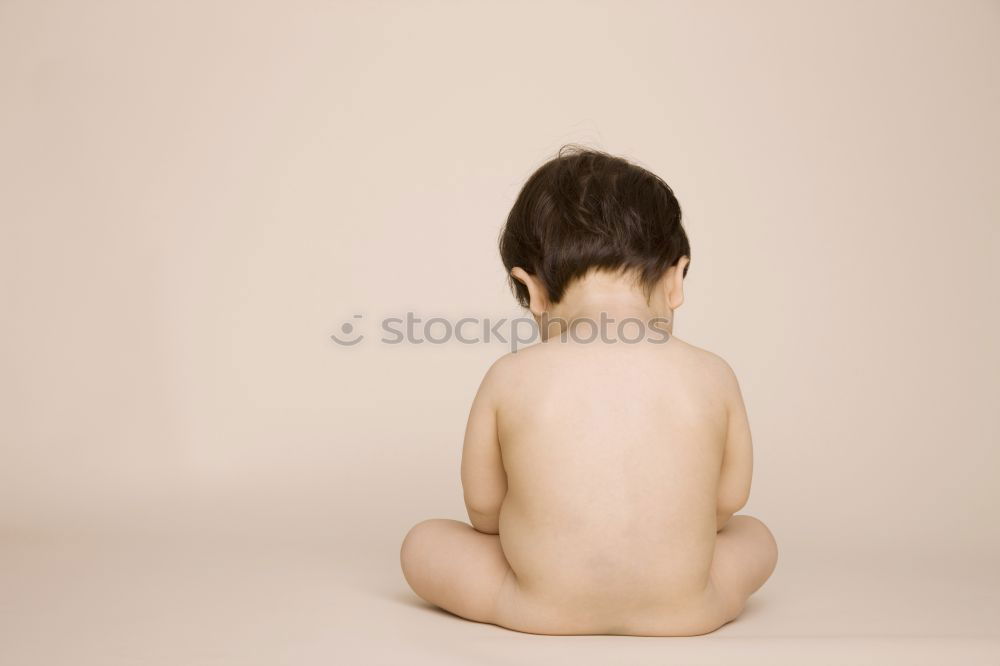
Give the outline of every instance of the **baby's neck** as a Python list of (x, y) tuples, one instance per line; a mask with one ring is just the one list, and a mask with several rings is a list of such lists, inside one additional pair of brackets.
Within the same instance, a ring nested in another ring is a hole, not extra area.
[(569, 285), (561, 301), (548, 311), (549, 320), (557, 319), (571, 327), (576, 322), (587, 320), (599, 323), (603, 318), (621, 322), (627, 319), (636, 319), (648, 323), (651, 319), (668, 320), (668, 330), (672, 329), (673, 312), (667, 305), (659, 290), (654, 289), (649, 298), (631, 278), (604, 272), (593, 272)]

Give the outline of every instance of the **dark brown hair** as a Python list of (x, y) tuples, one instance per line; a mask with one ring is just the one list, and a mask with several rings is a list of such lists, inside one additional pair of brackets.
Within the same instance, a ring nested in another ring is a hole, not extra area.
[(528, 288), (508, 275), (514, 267), (521, 267), (543, 283), (551, 303), (559, 303), (570, 283), (593, 269), (635, 271), (639, 283), (647, 295), (667, 270), (685, 256), (690, 256), (689, 242), (681, 223), (681, 208), (670, 187), (655, 174), (620, 157), (568, 143), (558, 151), (558, 155), (536, 170), (522, 188), (509, 214), (499, 241), (500, 254), (516, 297), (521, 305), (528, 307)]

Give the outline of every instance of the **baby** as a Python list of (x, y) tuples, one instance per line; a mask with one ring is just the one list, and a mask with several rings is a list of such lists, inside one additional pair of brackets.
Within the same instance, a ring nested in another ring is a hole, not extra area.
[(470, 523), (441, 519), (423, 521), (411, 529), (401, 546), (402, 571), (413, 590), (426, 601), (467, 619), (537, 634), (695, 635), (710, 632), (739, 616), (749, 596), (767, 580), (777, 563), (776, 541), (761, 520), (745, 515), (733, 516), (748, 500), (752, 468), (751, 436), (738, 382), (724, 359), (672, 337), (673, 313), (681, 306), (690, 253), (678, 203), (668, 185), (650, 171), (604, 152), (568, 146), (531, 176), (513, 205), (500, 241), (500, 252), (517, 298), (540, 326), (542, 342), (499, 359), (488, 371), (472, 404), (462, 452), (461, 477)]

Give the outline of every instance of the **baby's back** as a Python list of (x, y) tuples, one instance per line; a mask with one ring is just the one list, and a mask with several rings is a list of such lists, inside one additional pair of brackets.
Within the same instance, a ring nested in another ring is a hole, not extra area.
[(509, 357), (504, 389), (497, 410), (497, 426), (508, 488), (500, 514), (500, 540), (521, 593), (558, 610), (617, 618), (632, 612), (681, 610), (703, 600), (708, 582), (716, 531), (716, 493), (726, 434), (726, 395), (718, 357), (673, 338), (665, 343), (622, 344), (546, 342)]

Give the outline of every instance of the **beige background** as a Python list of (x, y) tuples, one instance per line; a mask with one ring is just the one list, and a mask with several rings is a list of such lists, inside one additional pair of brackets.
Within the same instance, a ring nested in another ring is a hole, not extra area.
[[(1000, 6), (995, 2), (625, 2), (464, 3), (454, 2), (4, 2), (0, 2), (0, 405), (0, 661), (12, 664), (548, 663), (554, 658), (597, 663), (824, 663), (995, 663), (1000, 657), (1000, 556), (997, 295), (1000, 278)], [(726, 357), (741, 377), (755, 438), (757, 471), (749, 511), (770, 524), (782, 550), (777, 572), (740, 620), (709, 636), (689, 639), (531, 637), (459, 620), (418, 603), (398, 572), (398, 543), (410, 524), (427, 517), (463, 517), (457, 465), (466, 413), (480, 377), (504, 345), (383, 346), (374, 341), (378, 317), (412, 310), (426, 316), (517, 316), (495, 249), (496, 234), (524, 178), (571, 140), (629, 157), (666, 178), (681, 200), (694, 258), (676, 334)], [(327, 338), (357, 312), (371, 338), (348, 350)]]

